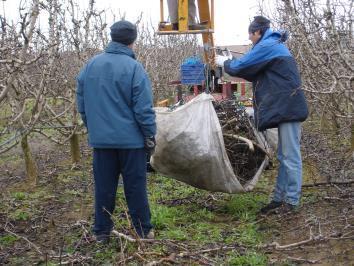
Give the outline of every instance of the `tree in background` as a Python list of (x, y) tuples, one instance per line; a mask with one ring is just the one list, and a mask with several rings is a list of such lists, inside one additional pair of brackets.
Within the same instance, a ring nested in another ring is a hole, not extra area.
[[(79, 134), (85, 134), (85, 129), (77, 114), (75, 96), (76, 84), (76, 77), (83, 64), (92, 56), (103, 51), (109, 41), (106, 10), (99, 10), (94, 0), (90, 0), (87, 8), (81, 9), (76, 0), (23, 0), (18, 10), (19, 21), (10, 21), (0, 13), (0, 110), (0, 154), (8, 151), (16, 147), (19, 142), (23, 152), (27, 176), (31, 183), (38, 183), (38, 168), (30, 147), (31, 138), (36, 134), (42, 135), (56, 143), (62, 145), (69, 143), (72, 163), (77, 164), (80, 159)], [(136, 19), (139, 27), (139, 35), (134, 50), (139, 61), (141, 61), (150, 76), (154, 92), (155, 100), (165, 98), (174, 94), (174, 88), (168, 86), (169, 82), (178, 78), (179, 67), (184, 58), (197, 54), (199, 50), (196, 38), (187, 36), (157, 36), (153, 27), (143, 23), (141, 17)], [(113, 17), (111, 23), (119, 19)]]
[[(334, 142), (339, 154), (335, 155), (343, 158), (337, 162), (342, 167), (336, 170), (342, 170), (353, 166), (354, 152), (354, 57), (353, 23), (354, 19), (354, 2), (350, 0), (328, 0), (324, 1), (292, 0), (266, 0), (260, 2), (259, 6), (262, 13), (270, 17), (276, 27), (288, 30), (290, 34), (288, 44), (298, 63), (301, 73), (304, 89), (310, 104), (311, 111), (313, 118), (318, 116), (323, 136), (330, 132), (332, 137), (338, 139)], [(333, 175), (338, 175), (338, 171), (333, 169)]]

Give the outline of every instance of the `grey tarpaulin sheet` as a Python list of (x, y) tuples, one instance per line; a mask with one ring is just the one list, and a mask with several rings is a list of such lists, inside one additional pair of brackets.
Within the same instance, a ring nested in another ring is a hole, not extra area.
[(247, 191), (253, 189), (268, 161), (266, 155), (263, 162), (252, 179), (243, 186), (240, 184), (239, 179), (234, 173), (225, 149), (221, 127), (216, 113), (212, 103), (213, 97), (209, 94), (202, 93), (189, 102), (172, 111), (167, 108), (156, 108), (157, 131), (156, 140), (157, 144), (155, 152), (151, 159), (151, 164), (159, 173), (191, 185), (195, 187), (210, 191), (219, 192), (234, 193)]

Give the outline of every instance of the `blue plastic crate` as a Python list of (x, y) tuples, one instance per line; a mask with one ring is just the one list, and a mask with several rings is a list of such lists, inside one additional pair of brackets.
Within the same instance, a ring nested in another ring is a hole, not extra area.
[(188, 57), (190, 58), (186, 58), (181, 66), (180, 72), (181, 74), (181, 83), (184, 84), (195, 85), (202, 84), (205, 79), (205, 71), (204, 73), (205, 66), (200, 58), (196, 57)]

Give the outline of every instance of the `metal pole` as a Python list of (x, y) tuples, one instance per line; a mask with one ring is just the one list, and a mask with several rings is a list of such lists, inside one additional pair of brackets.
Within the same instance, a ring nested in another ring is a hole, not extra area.
[(160, 0), (160, 22), (163, 22), (164, 20), (164, 9), (163, 0)]

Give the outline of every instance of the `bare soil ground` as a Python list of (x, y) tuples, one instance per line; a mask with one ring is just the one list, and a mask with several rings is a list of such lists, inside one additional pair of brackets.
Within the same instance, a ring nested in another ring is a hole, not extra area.
[(265, 231), (269, 237), (269, 242), (278, 243), (279, 245), (269, 251), (269, 262), (291, 261), (297, 264), (306, 265), (353, 265), (354, 257), (353, 247), (354, 243), (353, 239), (354, 235), (353, 227), (354, 223), (354, 196), (352, 186), (330, 187), (326, 187), (328, 186), (305, 191), (304, 194), (311, 196), (315, 194), (316, 196), (304, 203), (296, 212), (286, 215), (279, 215), (275, 214), (266, 218), (262, 223), (260, 229)]

